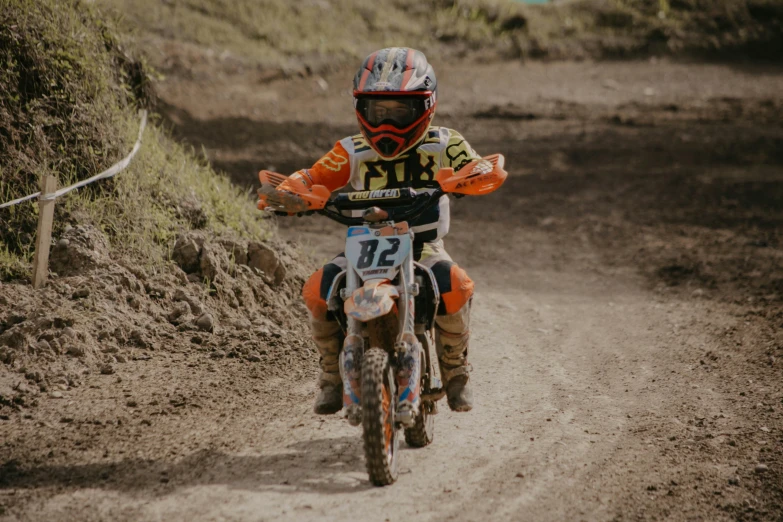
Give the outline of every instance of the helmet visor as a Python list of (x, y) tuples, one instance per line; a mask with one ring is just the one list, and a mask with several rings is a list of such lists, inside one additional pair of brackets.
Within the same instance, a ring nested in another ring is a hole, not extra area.
[(404, 129), (418, 120), (426, 111), (424, 98), (412, 96), (395, 97), (391, 96), (362, 96), (357, 99), (356, 108), (360, 115), (372, 126), (378, 126), (388, 124), (400, 129)]

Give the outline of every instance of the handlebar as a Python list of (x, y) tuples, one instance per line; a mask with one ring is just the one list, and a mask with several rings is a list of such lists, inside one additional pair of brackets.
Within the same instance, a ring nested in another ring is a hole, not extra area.
[(409, 188), (402, 188), (398, 197), (390, 200), (361, 198), (356, 196), (367, 194), (365, 192), (341, 193), (330, 199), (325, 208), (308, 212), (305, 214), (318, 213), (346, 226), (358, 226), (367, 222), (363, 217), (344, 216), (340, 211), (365, 209), (369, 206), (380, 206), (389, 213), (389, 219), (396, 221), (411, 221), (416, 219), (428, 209), (432, 203), (446, 193), (438, 187), (432, 192), (419, 192)]
[[(492, 192), (502, 185), (508, 174), (503, 170), (504, 159), (503, 155), (497, 154), (474, 160), (462, 166), (456, 174), (451, 167), (441, 168), (433, 178), (437, 185), (432, 192), (419, 192), (410, 188), (395, 188), (344, 193), (332, 196), (326, 186), (316, 184), (309, 187), (298, 183), (289, 186), (284, 190), (277, 190), (288, 178), (280, 174), (264, 170), (259, 172), (260, 183), (258, 208), (284, 215), (308, 215), (318, 213), (347, 226), (360, 225), (371, 220), (411, 221), (421, 216), (434, 201), (446, 194), (452, 194), (458, 198), (467, 195), (483, 195)], [(370, 209), (379, 204), (384, 214), (366, 215), (359, 217), (346, 217), (340, 212), (348, 210)]]

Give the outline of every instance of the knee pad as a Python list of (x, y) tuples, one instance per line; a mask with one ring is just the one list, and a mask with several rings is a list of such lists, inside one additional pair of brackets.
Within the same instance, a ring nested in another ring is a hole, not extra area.
[(438, 315), (449, 315), (454, 314), (461, 310), (470, 300), (473, 294), (474, 284), (465, 271), (456, 264), (450, 261), (440, 261), (431, 268), (437, 282), (441, 299), (438, 310)]
[(331, 262), (312, 274), (303, 287), (302, 294), (305, 304), (313, 318), (324, 321), (328, 319), (328, 308), (326, 300), (329, 290), (335, 278), (344, 269), (333, 262)]

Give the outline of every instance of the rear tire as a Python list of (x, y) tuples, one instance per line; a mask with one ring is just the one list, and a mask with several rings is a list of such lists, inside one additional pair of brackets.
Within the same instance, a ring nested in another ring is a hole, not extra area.
[(434, 416), (431, 412), (432, 402), (428, 401), (422, 401), (419, 414), (416, 417), (414, 426), (405, 429), (404, 433), (406, 443), (410, 446), (416, 448), (424, 447), (430, 444), (434, 439)]
[[(420, 405), (420, 411), (415, 420), (414, 426), (405, 429), (404, 433), (406, 442), (410, 447), (419, 448), (424, 447), (432, 443), (434, 439), (434, 415), (433, 411), (435, 406), (434, 402), (430, 401), (422, 401)], [(422, 377), (422, 390), (425, 390), (425, 368), (429, 361), (429, 352), (431, 337), (428, 332), (427, 334), (417, 334), (417, 337), (422, 347), (422, 368), (420, 374)]]
[(363, 357), (361, 381), (362, 391), (361, 401), (363, 420), (363, 436), (367, 469), (370, 480), (376, 486), (390, 485), (396, 481), (398, 475), (397, 456), (399, 445), (399, 436), (394, 420), (397, 400), (394, 373), (387, 352), (375, 346), (366, 351)]

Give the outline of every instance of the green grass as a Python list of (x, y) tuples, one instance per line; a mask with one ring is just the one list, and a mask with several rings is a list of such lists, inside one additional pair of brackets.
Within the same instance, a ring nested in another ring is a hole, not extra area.
[[(151, 103), (145, 64), (133, 57), (109, 20), (95, 6), (74, 0), (0, 0), (0, 196), (3, 202), (37, 191), (39, 177), (45, 174), (57, 175), (60, 186), (66, 186), (106, 169), (129, 152), (137, 136), (139, 122), (138, 109)], [(176, 233), (196, 226), (217, 234), (240, 234), (260, 239), (271, 235), (248, 197), (207, 165), (152, 124), (147, 127), (142, 146), (130, 167), (113, 179), (100, 181), (57, 200), (55, 219), (55, 238), (68, 223), (94, 224), (104, 230), (118, 255), (131, 255), (138, 263), (164, 263)], [(37, 204), (26, 203), (0, 211), (0, 280), (27, 279), (37, 221)]]
[(315, 70), (352, 63), (376, 49), (391, 45), (412, 46), (440, 59), (477, 53), (502, 59), (519, 57), (550, 58), (616, 57), (661, 54), (745, 53), (773, 58), (781, 48), (781, 26), (783, 3), (778, 0), (579, 0), (551, 5), (526, 5), (508, 0), (388, 0), (380, 3), (361, 0), (329, 0), (305, 2), (282, 0), (179, 0), (165, 3), (158, 0), (98, 0), (100, 5), (114, 9), (133, 27), (158, 68), (167, 72), (181, 73), (181, 66), (169, 60), (170, 54), (160, 51), (164, 42), (189, 59), (190, 66), (220, 68), (225, 65), (267, 69)]

